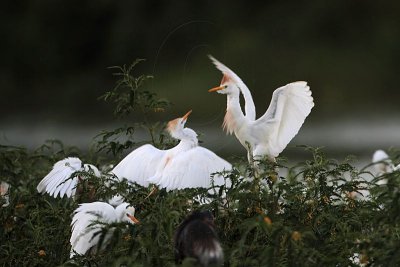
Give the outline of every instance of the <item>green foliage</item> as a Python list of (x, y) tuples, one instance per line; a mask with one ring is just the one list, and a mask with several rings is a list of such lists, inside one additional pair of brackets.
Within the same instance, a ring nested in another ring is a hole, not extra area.
[(145, 114), (147, 114), (152, 111), (161, 111), (169, 106), (170, 102), (165, 99), (156, 99), (156, 94), (146, 90), (142, 90), (142, 87), (146, 81), (154, 77), (147, 75), (141, 75), (137, 77), (133, 76), (133, 70), (138, 63), (144, 61), (144, 59), (136, 59), (129, 67), (125, 66), (115, 66), (110, 68), (118, 71), (113, 74), (119, 78), (116, 83), (116, 85), (111, 91), (107, 92), (99, 98), (108, 101), (113, 101), (116, 105), (114, 112), (115, 115), (120, 116), (125, 116), (136, 110), (139, 110)]
[[(205, 189), (191, 189), (169, 192), (159, 190), (151, 194), (152, 186), (147, 188), (113, 179), (112, 175), (104, 173), (101, 177), (94, 176), (92, 172), (79, 172), (86, 178), (80, 186), (81, 193), (74, 199), (57, 199), (36, 193), (36, 185), (48, 173), (55, 162), (68, 156), (78, 156), (85, 162), (97, 163), (104, 160), (95, 155), (85, 155), (75, 148), (64, 147), (60, 141), (50, 141), (32, 153), (20, 147), (0, 146), (0, 180), (10, 183), (10, 206), (0, 208), (0, 266), (175, 266), (173, 255), (173, 234), (180, 222), (194, 209), (209, 209), (214, 213), (218, 232), (225, 253), (225, 266), (359, 266), (350, 259), (358, 255), (361, 262), (374, 266), (398, 266), (400, 262), (399, 216), (400, 212), (400, 176), (398, 172), (376, 177), (363, 169), (359, 170), (352, 166), (350, 158), (340, 162), (327, 158), (319, 148), (304, 147), (309, 153), (308, 159), (289, 168), (281, 157), (274, 163), (264, 160), (250, 164), (238, 161), (232, 171), (222, 173), (233, 185), (229, 188), (223, 186), (210, 193)], [(95, 255), (77, 256), (71, 259), (69, 246), (71, 215), (80, 203), (108, 199), (118, 193), (136, 207), (136, 216), (142, 223), (128, 226), (122, 223), (107, 225), (98, 233), (103, 239), (106, 233), (113, 229), (109, 246)], [(143, 94), (141, 87), (146, 76), (135, 78), (131, 76), (132, 67), (121, 67), (121, 78), (112, 92), (107, 93), (105, 99), (116, 101), (117, 106), (116, 113), (126, 115), (138, 109), (147, 115), (154, 107), (152, 103), (159, 103), (151, 93)], [(166, 142), (160, 130), (162, 123), (155, 124), (145, 120), (127, 128), (121, 128), (101, 135), (99, 149), (115, 155), (137, 144), (132, 139), (135, 128), (156, 125), (151, 136), (152, 142), (160, 147), (169, 147), (171, 143)], [(195, 200), (198, 196), (207, 197), (211, 200), (207, 205)], [(182, 266), (194, 266), (193, 259), (186, 259)], [(121, 142), (116, 136), (125, 135), (125, 142)], [(372, 194), (368, 197), (360, 196), (367, 190)], [(387, 180), (386, 184), (376, 184), (380, 180)], [(394, 153), (395, 160), (399, 155)]]
[[(209, 194), (203, 189), (192, 189), (170, 192), (161, 190), (149, 196), (151, 189), (129, 184), (125, 181), (115, 182), (108, 174), (98, 178), (89, 174), (82, 194), (77, 200), (59, 199), (37, 194), (35, 187), (40, 180), (50, 169), (53, 162), (63, 157), (68, 149), (55, 149), (58, 143), (47, 147), (58, 152), (57, 157), (46, 155), (40, 151), (30, 153), (20, 148), (2, 146), (0, 152), (2, 161), (1, 178), (11, 183), (10, 205), (1, 209), (1, 266), (115, 266), (174, 266), (172, 239), (176, 227), (192, 209), (209, 209), (214, 212), (220, 238), (224, 248), (226, 265), (234, 266), (351, 266), (350, 257), (357, 253), (374, 266), (394, 266), (400, 262), (398, 253), (399, 239), (398, 217), (400, 206), (400, 194), (397, 189), (400, 185), (400, 175), (396, 172), (375, 179), (388, 179), (387, 185), (368, 184), (360, 175), (369, 175), (354, 168), (346, 161), (342, 163), (327, 159), (319, 149), (306, 148), (311, 151), (311, 159), (290, 168), (285, 167), (279, 160), (277, 165), (265, 161), (259, 162), (259, 191), (254, 192), (253, 167), (242, 163), (231, 172), (224, 173), (226, 179), (232, 180), (232, 187), (219, 189), (216, 194)], [(71, 214), (79, 203), (88, 201), (90, 192), (94, 192), (91, 199), (107, 199), (118, 192), (137, 208), (137, 215), (142, 224), (126, 227), (122, 224), (109, 225), (104, 229), (115, 228), (109, 249), (94, 255), (76, 257), (69, 261), (69, 245)], [(364, 189), (368, 186), (372, 194), (370, 198), (356, 199), (350, 192)], [(212, 201), (204, 206), (192, 199), (197, 195), (208, 196)], [(277, 168), (287, 170), (287, 175), (277, 177)], [(42, 257), (41, 250), (46, 254)]]
[[(167, 99), (157, 98), (156, 94), (144, 88), (145, 82), (153, 77), (149, 75), (141, 75), (137, 77), (133, 76), (133, 71), (135, 66), (145, 60), (141, 59), (136, 59), (129, 67), (125, 66), (116, 66), (110, 68), (117, 70), (114, 74), (117, 78), (116, 85), (112, 90), (107, 92), (99, 98), (108, 101), (115, 103), (114, 115), (120, 118), (130, 115), (134, 111), (136, 111), (135, 123), (121, 127), (111, 131), (103, 131), (96, 136), (96, 144), (98, 151), (102, 151), (111, 152), (114, 156), (119, 155), (125, 150), (132, 147), (137, 144), (131, 140), (137, 128), (142, 128), (146, 129), (150, 136), (150, 142), (154, 145), (161, 148), (164, 147), (165, 136), (162, 132), (163, 125), (158, 122), (149, 122), (148, 114), (162, 112), (172, 104)], [(137, 121), (138, 114), (142, 116), (143, 121)]]

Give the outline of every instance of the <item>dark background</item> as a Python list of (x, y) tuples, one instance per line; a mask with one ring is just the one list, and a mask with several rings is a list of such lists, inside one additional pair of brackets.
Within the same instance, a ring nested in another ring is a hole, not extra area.
[(375, 149), (399, 145), (400, 131), (398, 115), (400, 51), (400, 1), (379, 2), (362, 0), (318, 1), (158, 1), (77, 1), (43, 0), (39, 1), (4, 1), (0, 10), (1, 55), (0, 66), (0, 143), (22, 145), (34, 148), (48, 138), (59, 138), (71, 145), (88, 146), (91, 139), (98, 131), (123, 123), (112, 116), (112, 106), (96, 98), (113, 87), (115, 80), (109, 66), (129, 64), (136, 58), (147, 58), (136, 70), (137, 74), (151, 74), (156, 77), (147, 86), (175, 104), (168, 112), (160, 113), (156, 120), (167, 120), (183, 115), (188, 109), (194, 109), (188, 126), (209, 136), (204, 145), (222, 151), (221, 144), (244, 153), (235, 138), (225, 138), (220, 128), (226, 103), (225, 96), (207, 93), (207, 89), (219, 84), (221, 76), (206, 56), (211, 54), (231, 68), (243, 79), (253, 93), (259, 116), (265, 111), (275, 88), (296, 80), (306, 80), (310, 84), (316, 104), (293, 143), (321, 145), (332, 151), (368, 155)]

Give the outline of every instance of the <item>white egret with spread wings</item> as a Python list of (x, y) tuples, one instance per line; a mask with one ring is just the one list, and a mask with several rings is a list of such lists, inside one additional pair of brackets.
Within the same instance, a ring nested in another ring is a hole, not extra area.
[[(191, 188), (209, 188), (212, 184), (212, 178), (215, 185), (219, 186), (225, 183), (223, 176), (216, 174), (211, 178), (212, 174), (217, 172), (228, 171), (232, 169), (232, 165), (228, 162), (221, 158), (211, 151), (198, 145), (198, 141), (196, 132), (189, 128), (185, 128), (186, 119), (179, 118), (168, 122), (167, 129), (173, 138), (180, 139), (180, 143), (175, 147), (168, 151), (166, 151), (153, 176), (147, 180), (169, 190)], [(227, 186), (230, 186), (230, 181), (227, 180)]]
[[(242, 80), (230, 69), (211, 56), (210, 57), (213, 63), (223, 74), (223, 78), (219, 86), (209, 90), (209, 92), (216, 92), (227, 95), (227, 108), (223, 124), (223, 128), (230, 134), (234, 133), (242, 145), (247, 149), (249, 161), (253, 158), (258, 158), (266, 156), (272, 161), (285, 149), (288, 144), (298, 132), (314, 105), (313, 98), (307, 82), (301, 81), (290, 83), (275, 90), (273, 93), (271, 102), (266, 112), (260, 118), (256, 119), (255, 107), (249, 90)], [(243, 114), (240, 104), (240, 93), (242, 93), (245, 101), (245, 114)]]
[[(219, 157), (208, 149), (198, 146), (197, 134), (192, 129), (184, 128), (187, 119), (191, 112), (189, 110), (184, 116), (171, 121), (167, 124), (167, 130), (172, 137), (181, 141), (176, 146), (170, 149), (164, 150), (159, 149), (149, 144), (144, 145), (136, 149), (129, 154), (118, 164), (110, 171), (119, 179), (125, 178), (129, 181), (134, 182), (142, 186), (148, 186), (149, 182), (154, 183), (168, 190), (200, 187), (207, 188), (211, 186), (213, 178), (215, 185), (219, 185), (224, 184), (223, 176), (217, 175), (211, 178), (211, 174), (227, 170), (231, 170), (231, 164)], [(38, 192), (42, 193), (46, 192), (55, 197), (65, 195), (69, 197), (74, 196), (78, 183), (82, 178), (78, 175), (73, 176), (74, 173), (80, 171), (92, 172), (97, 176), (101, 175), (95, 166), (88, 164), (83, 164), (79, 158), (67, 158), (56, 163), (50, 173), (41, 181), (37, 187)]]
[[(189, 111), (182, 117), (170, 121), (167, 125), (167, 132), (174, 138), (181, 141), (175, 147), (165, 150), (158, 149), (151, 145), (147, 144), (133, 151), (120, 162), (112, 171), (117, 176), (121, 178), (123, 177), (146, 187), (150, 182), (168, 190), (200, 187), (207, 188), (212, 185), (211, 176), (214, 173), (232, 169), (231, 164), (219, 157), (208, 149), (198, 146), (197, 134), (191, 129), (184, 127), (187, 120), (192, 111)], [(220, 185), (224, 183), (224, 178), (218, 174), (213, 177), (215, 185)]]

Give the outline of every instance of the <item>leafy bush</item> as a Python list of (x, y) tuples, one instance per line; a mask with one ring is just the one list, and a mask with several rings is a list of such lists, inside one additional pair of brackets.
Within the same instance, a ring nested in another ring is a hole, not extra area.
[[(364, 169), (359, 170), (352, 166), (350, 158), (341, 163), (327, 158), (320, 148), (302, 147), (309, 152), (309, 159), (288, 168), (284, 159), (278, 158), (277, 163), (260, 160), (257, 170), (246, 162), (238, 161), (232, 171), (222, 174), (233, 183), (229, 189), (223, 186), (210, 195), (206, 189), (191, 189), (169, 192), (162, 190), (150, 195), (151, 187), (146, 188), (123, 181), (115, 182), (106, 170), (100, 178), (90, 173), (80, 173), (86, 177), (81, 194), (75, 199), (57, 199), (37, 193), (36, 187), (40, 180), (48, 173), (55, 162), (68, 156), (79, 156), (83, 161), (106, 166), (121, 159), (123, 152), (138, 145), (133, 141), (135, 130), (139, 127), (147, 128), (152, 144), (160, 148), (169, 148), (176, 143), (162, 133), (163, 123), (151, 123), (147, 115), (168, 108), (170, 103), (143, 89), (147, 76), (134, 77), (132, 72), (137, 61), (129, 67), (119, 67), (117, 86), (101, 98), (116, 103), (115, 115), (128, 116), (133, 112), (140, 113), (144, 121), (97, 135), (93, 152), (83, 153), (73, 147), (64, 147), (60, 141), (49, 141), (34, 152), (18, 147), (0, 146), (0, 180), (10, 183), (10, 206), (0, 208), (0, 262), (2, 266), (175, 266), (173, 255), (173, 234), (178, 225), (194, 209), (208, 209), (214, 213), (216, 224), (225, 255), (225, 266), (359, 266), (363, 264), (371, 266), (398, 266), (400, 262), (399, 222), (400, 210), (400, 174), (396, 172), (379, 177), (375, 177)], [(72, 213), (79, 203), (107, 199), (118, 192), (136, 207), (137, 216), (142, 223), (135, 225), (114, 224), (105, 226), (104, 230), (115, 228), (109, 248), (95, 255), (70, 257), (70, 226)], [(193, 199), (199, 195), (210, 198), (210, 203), (202, 204)], [(387, 179), (388, 183), (380, 186), (375, 183), (381, 179)], [(193, 260), (187, 259), (182, 266), (192, 266)], [(368, 198), (360, 195), (368, 190), (371, 194)], [(287, 173), (279, 177), (277, 169)], [(371, 183), (364, 179), (371, 175)]]

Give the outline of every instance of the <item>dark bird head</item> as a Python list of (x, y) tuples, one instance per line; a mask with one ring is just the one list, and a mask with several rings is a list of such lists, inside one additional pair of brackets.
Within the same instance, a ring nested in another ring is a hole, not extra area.
[(178, 227), (175, 234), (175, 257), (176, 263), (180, 263), (187, 257), (196, 259), (201, 266), (213, 266), (221, 264), (223, 261), (223, 252), (215, 230), (214, 217), (210, 211), (195, 211), (187, 217)]

